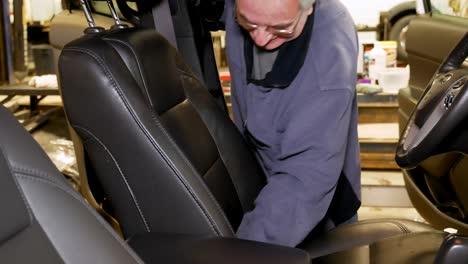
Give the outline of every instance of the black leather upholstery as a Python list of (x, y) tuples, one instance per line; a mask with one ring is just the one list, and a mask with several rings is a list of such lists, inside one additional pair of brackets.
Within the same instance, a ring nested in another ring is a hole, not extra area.
[(316, 264), (329, 263), (335, 263), (358, 264), (367, 263), (390, 264), (418, 264), (447, 263), (462, 263), (467, 260), (457, 256), (454, 262), (440, 262), (434, 261), (441, 245), (447, 234), (430, 232), (419, 232), (410, 234), (403, 236), (395, 236), (380, 240), (372, 244), (354, 247), (331, 254), (313, 259), (312, 263)]
[[(62, 94), (67, 115), (71, 124), (81, 138), (99, 179), (109, 196), (125, 235), (129, 237), (137, 233), (148, 232), (167, 232), (231, 237), (238, 225), (243, 213), (252, 209), (254, 200), (265, 183), (265, 179), (255, 159), (243, 139), (226, 114), (221, 111), (209, 94), (193, 76), (178, 54), (165, 39), (153, 31), (125, 29), (94, 35), (88, 35), (67, 45), (62, 52), (59, 63)], [(321, 236), (316, 236), (300, 245), (315, 257), (353, 247), (368, 245), (388, 237), (424, 231), (435, 232), (430, 226), (402, 220), (381, 221), (377, 220), (337, 228), (332, 233)]]
[[(274, 245), (270, 244), (232, 238), (222, 238), (218, 237), (214, 238), (175, 234), (159, 233), (145, 233), (134, 236), (127, 241), (147, 263), (180, 263), (203, 264), (215, 263), (232, 264), (248, 264), (267, 263), (272, 264), (276, 263), (281, 264), (301, 264), (310, 263), (310, 257), (305, 251), (288, 247)], [(155, 256), (153, 248), (158, 248), (159, 253)]]
[(5, 176), (0, 178), (0, 186), (4, 187), (4, 191), (0, 192), (0, 208), (11, 208), (8, 214), (8, 218), (12, 220), (7, 222), (1, 223), (0, 228), (0, 242), (8, 239), (12, 236), (26, 228), (31, 224), (31, 216), (25, 203), (17, 187), (16, 183), (11, 174), (9, 165), (5, 159), (2, 149), (0, 145), (0, 174)]
[(129, 235), (144, 231), (155, 231), (210, 234), (231, 237), (240, 222), (243, 213), (252, 209), (254, 200), (263, 185), (265, 180), (253, 156), (249, 151), (242, 138), (228, 118), (218, 107), (205, 89), (192, 75), (177, 53), (164, 38), (153, 32), (127, 29), (105, 33), (99, 36), (87, 36), (66, 46), (59, 61), (62, 92), (65, 108), (71, 124), (81, 138), (98, 176), (110, 198), (125, 234)]
[(336, 252), (340, 252), (352, 248), (364, 246), (371, 246), (386, 238), (402, 235), (402, 237), (412, 234), (426, 232), (437, 233), (441, 233), (434, 230), (425, 224), (413, 221), (401, 219), (374, 219), (370, 220), (365, 220), (355, 223), (341, 226), (338, 228), (331, 231), (325, 235), (312, 237), (305, 240), (299, 247), (307, 251), (313, 259), (314, 258), (330, 254)]
[(42, 150), (27, 132), (21, 127), (8, 110), (0, 105), (0, 208), (3, 216), (0, 222), (0, 263), (98, 263), (128, 263), (143, 263), (140, 259), (108, 225), (103, 219), (94, 212), (57, 170)]

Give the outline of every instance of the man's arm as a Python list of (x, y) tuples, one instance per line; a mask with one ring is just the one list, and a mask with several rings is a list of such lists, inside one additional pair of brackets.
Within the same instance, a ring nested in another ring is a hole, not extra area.
[(347, 144), (348, 132), (350, 127), (351, 109), (354, 96), (348, 89), (323, 91), (309, 103), (296, 110), (285, 130), (281, 144), (281, 152), (266, 185), (256, 199), (256, 206), (254, 210), (246, 214), (237, 232), (238, 237), (253, 240), (269, 242), (282, 245), (295, 246), (302, 241), (313, 228), (323, 219), (332, 199), (343, 166)]

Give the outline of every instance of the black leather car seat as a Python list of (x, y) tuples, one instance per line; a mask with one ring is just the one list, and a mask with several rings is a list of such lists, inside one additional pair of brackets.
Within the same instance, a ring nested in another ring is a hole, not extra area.
[(232, 236), (242, 217), (243, 213), (252, 209), (254, 200), (264, 183), (265, 179), (255, 160), (232, 123), (213, 101), (208, 92), (193, 76), (176, 51), (164, 38), (152, 31), (142, 31), (135, 28), (108, 32), (100, 35), (89, 35), (68, 45), (63, 49), (59, 63), (59, 72), (65, 109), (70, 122), (81, 138), (98, 177), (109, 196), (125, 234), (130, 235), (139, 231), (162, 231)]
[(0, 105), (0, 206), (2, 213), (2, 217), (0, 221), (0, 263), (135, 263), (143, 263), (140, 259), (96, 212), (88, 206), (82, 197), (78, 194), (58, 171), (43, 151), (6, 108)]
[[(238, 131), (228, 117), (216, 104), (208, 92), (185, 65), (177, 51), (161, 36), (154, 31), (132, 28), (104, 32), (99, 34), (85, 36), (67, 45), (62, 51), (59, 63), (59, 69), (64, 105), (69, 121), (80, 137), (89, 156), (90, 167), (108, 195), (126, 237), (141, 232), (170, 232), (233, 237), (244, 213), (252, 209), (257, 195), (266, 181), (254, 157)], [(386, 237), (420, 231), (434, 231), (429, 226), (409, 221), (391, 220), (375, 220), (335, 229), (333, 233), (336, 239), (346, 236), (345, 243), (325, 243), (322, 248), (320, 241), (326, 237), (316, 237), (302, 245), (314, 256), (356, 246), (368, 244)]]

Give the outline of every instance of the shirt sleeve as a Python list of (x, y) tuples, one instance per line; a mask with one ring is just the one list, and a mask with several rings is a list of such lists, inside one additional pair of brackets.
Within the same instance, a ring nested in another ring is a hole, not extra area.
[(246, 214), (237, 232), (239, 238), (261, 241), (290, 246), (297, 246), (324, 217), (332, 200), (343, 165), (346, 151), (354, 94), (346, 89), (321, 91), (319, 96), (314, 96), (313, 101), (293, 109), (294, 114), (285, 128), (280, 145), (280, 151), (267, 184), (262, 190), (256, 200), (254, 210)]
[(243, 136), (244, 136), (244, 120), (243, 120), (239, 104), (238, 99), (238, 95), (236, 90), (232, 89), (231, 90), (231, 98), (230, 96), (231, 104), (231, 109), (234, 121), (234, 123)]

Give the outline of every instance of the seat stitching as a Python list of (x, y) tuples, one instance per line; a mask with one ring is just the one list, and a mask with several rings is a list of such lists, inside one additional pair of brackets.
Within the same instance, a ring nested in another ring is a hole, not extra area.
[(178, 71), (186, 76), (191, 78), (192, 79), (196, 80), (198, 83), (198, 79), (194, 78), (191, 73), (185, 70), (178, 67), (177, 68)]
[[(199, 86), (200, 84), (199, 80), (195, 78), (189, 73), (182, 69), (178, 68), (177, 68), (180, 73), (182, 78), (186, 78), (196, 82)], [(228, 170), (228, 174), (233, 186), (235, 190), (237, 195), (240, 193), (233, 179), (229, 173), (229, 171)], [(218, 145), (215, 141), (215, 145), (217, 149), (219, 157), (223, 162), (223, 166), (225, 162), (226, 161), (222, 158), (224, 157), (220, 154), (221, 152)], [(241, 207), (243, 207), (242, 202), (239, 201), (241, 205)], [(212, 136), (210, 131), (208, 130), (209, 131), (211, 136)], [(187, 100), (191, 101), (188, 99), (187, 99)], [(183, 81), (182, 83), (184, 83)], [(198, 114), (198, 111), (197, 112)], [(227, 171), (227, 168), (226, 169)], [(239, 199), (240, 201), (240, 198)]]
[(411, 231), (407, 229), (404, 225), (395, 221), (388, 221), (392, 223), (393, 223), (399, 227), (403, 232), (407, 233), (411, 233)]
[(180, 172), (159, 145), (154, 139), (136, 116), (134, 111), (128, 103), (112, 77), (109, 74), (108, 69), (100, 59), (94, 54), (86, 50), (78, 48), (65, 48), (64, 51), (74, 51), (84, 53), (95, 59), (97, 63), (101, 66), (107, 77), (111, 80), (113, 87), (118, 94), (124, 104), (134, 120), (146, 136), (156, 149), (173, 171), (179, 180), (184, 186), (191, 196), (194, 202), (196, 203), (210, 225), (210, 227), (215, 234), (220, 235), (219, 230), (215, 228), (216, 224), (207, 213), (206, 210), (199, 200), (199, 198), (189, 186), (186, 181), (183, 177)]
[[(208, 197), (219, 211), (226, 223), (231, 232), (234, 233), (234, 232), (224, 212), (220, 207), (219, 204), (212, 194), (208, 187), (206, 185), (201, 176), (198, 172), (188, 160), (184, 153), (181, 150), (177, 145), (173, 139), (167, 132), (165, 128), (162, 125), (156, 115), (152, 110), (150, 110), (152, 114), (153, 119), (158, 127), (159, 127), (166, 137), (167, 137), (171, 144), (179, 155), (194, 174), (200, 176), (198, 177), (194, 177), (200, 184), (201, 186), (205, 191)], [(187, 183), (187, 188), (191, 189), (188, 184)]]
[[(216, 208), (220, 213), (225, 222), (232, 233), (235, 233), (231, 225), (224, 212), (221, 208), (218, 202), (213, 196), (211, 192), (205, 183), (200, 175), (194, 167), (189, 161), (186, 156), (183, 152), (177, 145), (173, 139), (167, 132), (166, 130), (161, 124), (155, 113), (150, 109), (151, 112), (154, 120), (158, 126), (163, 132), (171, 143), (177, 152), (185, 162), (186, 164), (191, 170), (195, 175), (199, 175), (199, 177), (195, 177), (201, 185), (202, 187), (205, 191), (211, 201), (212, 201)], [(181, 85), (184, 85), (183, 81)]]
[[(136, 61), (138, 67), (138, 71), (140, 75), (140, 77), (144, 85), (144, 89), (148, 100), (152, 108), (154, 106), (151, 100), (147, 86), (146, 79), (144, 78), (142, 68), (138, 59)], [(117, 42), (124, 45), (125, 46), (130, 49), (130, 50), (137, 59), (137, 55), (135, 51), (131, 46), (124, 42), (120, 40), (112, 39), (106, 39), (107, 41), (112, 42)]]
[[(214, 201), (216, 206), (217, 206), (218, 210), (220, 210), (225, 221), (227, 222), (230, 229), (233, 233), (235, 233), (227, 217), (224, 213), (224, 211), (220, 208), (219, 204), (215, 201), (210, 192), (209, 194), (210, 198)], [(179, 68), (176, 69), (181, 73), (183, 73), (179, 76), (182, 78), (189, 78), (198, 82), (198, 80), (192, 77), (190, 74), (183, 70)], [(219, 157), (221, 157), (220, 152), (218, 148), (218, 146), (215, 142), (215, 145), (217, 149)], [(237, 194), (239, 193), (235, 185), (236, 184), (232, 184)], [(232, 183), (233, 181), (230, 174), (228, 172), (229, 177), (231, 180)], [(182, 79), (181, 83), (185, 86), (185, 83)], [(192, 169), (193, 170), (194, 170), (193, 166)], [(211, 137), (211, 132), (210, 135)]]
[[(400, 223), (391, 219), (368, 219), (370, 220), (365, 220), (358, 222), (361, 224), (372, 224), (377, 222), (390, 223), (396, 225), (399, 229), (405, 233), (413, 233), (407, 227)], [(352, 225), (356, 223), (354, 223), (349, 224)]]
[(41, 183), (49, 186), (54, 187), (63, 192), (67, 194), (73, 198), (86, 208), (98, 221), (116, 240), (138, 263), (144, 263), (140, 259), (127, 244), (122, 241), (122, 240), (108, 224), (105, 220), (103, 220), (99, 214), (84, 201), (82, 197), (75, 192), (67, 189), (62, 185), (50, 180), (50, 177), (46, 178), (41, 178), (35, 177), (38, 175), (30, 174), (23, 172), (16, 173), (16, 177), (35, 182)]
[[(140, 129), (144, 132), (147, 137), (153, 144), (161, 155), (165, 160), (171, 167), (177, 176), (179, 180), (183, 183), (184, 187), (188, 190), (194, 200), (198, 205), (205, 217), (211, 225), (211, 229), (217, 234), (219, 235), (219, 228), (213, 220), (210, 215), (207, 214), (206, 209), (202, 206), (198, 196), (194, 192), (192, 188), (187, 184), (185, 180), (176, 167), (159, 145), (154, 139), (136, 116), (133, 110), (126, 100), (117, 84), (108, 71), (106, 66), (102, 63), (100, 59), (89, 51), (75, 48), (70, 49), (71, 50), (75, 50), (83, 52), (89, 55), (95, 59), (102, 68), (108, 78), (110, 79), (115, 90), (128, 110), (135, 122), (139, 125)], [(156, 117), (153, 110), (149, 106), (149, 110), (154, 120), (158, 126), (168, 138), (174, 147), (175, 145), (172, 139), (162, 127), (159, 121)], [(208, 196), (213, 200), (210, 193), (207, 192)], [(177, 147), (175, 148), (180, 155), (180, 151)], [(182, 158), (187, 162), (184, 156), (182, 154)], [(205, 187), (206, 192), (206, 187), (202, 182), (202, 186)], [(195, 170), (189, 165), (192, 169), (195, 173)], [(225, 215), (222, 213), (223, 217)], [(229, 222), (227, 222), (229, 227)]]
[(204, 174), (203, 173), (203, 178), (205, 178), (208, 173), (215, 165), (218, 161), (220, 161), (219, 155), (214, 161), (208, 168)]
[[(169, 109), (164, 113), (161, 115), (166, 115), (175, 108), (179, 106), (180, 106), (186, 102), (190, 103), (190, 101), (186, 98), (181, 102), (174, 106)], [(210, 168), (220, 159), (219, 155), (217, 155), (217, 156), (212, 163), (205, 171), (204, 173), (198, 173), (201, 175), (205, 175)], [(216, 144), (215, 145), (216, 147)]]
[[(185, 155), (175, 143), (172, 137), (168, 134), (166, 130), (162, 125), (153, 108), (151, 107), (147, 107), (152, 116), (156, 124), (168, 139), (173, 147), (185, 162), (195, 175), (199, 175), (195, 169), (187, 159)], [(159, 145), (145, 128), (141, 124), (129, 105), (127, 106), (134, 119), (140, 126), (152, 143), (160, 148), (161, 152), (166, 156), (165, 160), (173, 166), (173, 170), (177, 170), (176, 167)], [(211, 192), (209, 190), (206, 186), (204, 182), (201, 181), (200, 177), (195, 177), (199, 182), (204, 190), (221, 214), (226, 222), (232, 233), (234, 233), (231, 226), (224, 213), (220, 208), (216, 200), (212, 196)], [(200, 208), (204, 208), (201, 204), (200, 199), (186, 181), (184, 177), (179, 173), (181, 182), (183, 182), (185, 187), (191, 194), (195, 199)], [(208, 213), (203, 210), (207, 209), (202, 209), (203, 213), (212, 226), (212, 230), (219, 235), (219, 228)], [(106, 73), (106, 74), (112, 81), (113, 85), (115, 89), (119, 94), (119, 95), (126, 106), (128, 103), (122, 93), (114, 79)], [(131, 47), (128, 48), (132, 49)]]
[(57, 178), (52, 176), (48, 173), (44, 171), (30, 168), (14, 166), (12, 164), (13, 171), (16, 173), (25, 173), (38, 176), (46, 179), (56, 183), (57, 184), (63, 184), (63, 182), (60, 182)]
[[(149, 109), (152, 114), (154, 120), (158, 126), (163, 132), (169, 140), (175, 149), (179, 154), (195, 175), (200, 175), (188, 160), (185, 155), (175, 143), (173, 139), (167, 132), (165, 128), (161, 125), (159, 120), (153, 109), (154, 106), (152, 104), (150, 109)], [(195, 177), (199, 181), (201, 185), (205, 190), (208, 196), (215, 206), (219, 211), (226, 223), (231, 232), (235, 233), (231, 225), (224, 212), (217, 201), (213, 196), (211, 192), (207, 187), (203, 181), (201, 181), (201, 177)], [(136, 53), (132, 47), (126, 43), (119, 40), (114, 40), (114, 41), (122, 43), (130, 49), (136, 58)], [(144, 82), (147, 99), (151, 104), (151, 100), (150, 100), (146, 82)], [(141, 78), (144, 80), (139, 62), (137, 61), (140, 73)], [(184, 71), (177, 67), (176, 69), (180, 72), (182, 72), (185, 74), (189, 74), (185, 71)], [(182, 82), (183, 86), (185, 84)], [(219, 149), (218, 152), (219, 154)]]
[(411, 233), (404, 225), (396, 221), (388, 220), (387, 221), (387, 222), (392, 223), (398, 227), (405, 233)]
[(146, 231), (151, 232), (151, 230), (145, 217), (142, 211), (138, 201), (135, 195), (132, 190), (128, 181), (124, 174), (115, 158), (109, 150), (101, 140), (91, 132), (85, 128), (78, 125), (72, 125), (74, 128), (79, 129), (84, 131), (100, 144), (101, 146), (111, 158), (117, 168), (120, 175), (125, 184), (130, 195), (136, 207), (139, 214), (142, 219), (145, 226)]
[[(12, 177), (13, 181), (17, 188), (18, 192), (19, 192), (28, 213), (29, 223), (28, 227), (29, 226), (33, 223), (33, 214), (32, 210), (29, 205), (25, 196), (22, 189), (16, 180), (15, 177)], [(0, 153), (4, 158), (6, 164), (11, 174), (13, 171), (12, 166), (9, 161), (8, 156), (4, 150), (4, 148), (1, 144), (0, 146)]]

